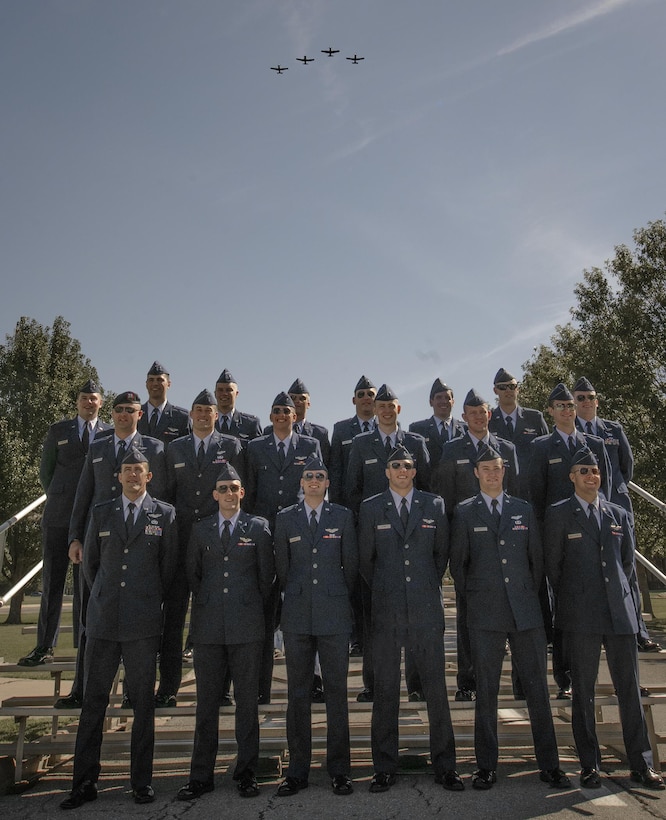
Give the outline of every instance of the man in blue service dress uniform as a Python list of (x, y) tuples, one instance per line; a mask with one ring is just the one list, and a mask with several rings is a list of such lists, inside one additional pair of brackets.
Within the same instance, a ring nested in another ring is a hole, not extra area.
[(228, 369), (224, 369), (216, 381), (215, 396), (217, 401), (218, 417), (215, 428), (220, 432), (238, 438), (244, 449), (249, 441), (262, 435), (262, 430), (259, 418), (254, 415), (238, 411), (235, 406), (237, 397), (239, 393), (237, 382)]
[(478, 457), (475, 471), (480, 487), (480, 494), (457, 505), (454, 514), (450, 556), (450, 568), (457, 588), (461, 590), (467, 601), (467, 621), (476, 680), (475, 727), (475, 750), (478, 769), (472, 776), (473, 788), (488, 789), (495, 783), (498, 755), (497, 718), (499, 685), (507, 637), (510, 645), (513, 664), (518, 668), (523, 682), (541, 780), (561, 788), (570, 787), (570, 780), (559, 767), (559, 759), (549, 700), (546, 666), (547, 646), (538, 593), (544, 570), (541, 541), (533, 511), (527, 502), (509, 495), (503, 491), (504, 466), (501, 454), (488, 447)]
[[(321, 425), (315, 424), (306, 418), (307, 411), (311, 404), (310, 394), (308, 389), (300, 378), (296, 378), (287, 392), (294, 403), (296, 418), (293, 427), (293, 432), (315, 438), (319, 441), (323, 462), (328, 466), (331, 446), (327, 429)], [(264, 429), (264, 434), (268, 434), (274, 430), (271, 424)]]
[[(270, 417), (274, 432), (249, 441), (246, 451), (246, 495), (243, 507), (252, 513), (266, 517), (273, 532), (277, 513), (298, 501), (303, 468), (309, 459), (314, 456), (321, 458), (320, 444), (316, 439), (293, 432), (293, 427), (296, 417), (293, 399), (287, 394), (281, 391), (273, 402)], [(277, 625), (278, 593), (276, 584), (270, 607), (266, 614), (266, 635), (263, 649), (262, 668), (260, 679), (260, 703), (270, 703), (274, 655), (274, 632)]]
[(219, 433), (215, 428), (217, 413), (215, 397), (207, 390), (202, 390), (193, 400), (190, 416), (192, 423), (192, 434), (183, 437), (170, 444), (166, 454), (168, 499), (176, 506), (179, 538), (179, 573), (175, 576), (165, 607), (165, 620), (160, 657), (160, 681), (156, 698), (159, 706), (176, 706), (176, 698), (182, 679), (182, 639), (189, 598), (189, 587), (186, 572), (186, 557), (191, 530), (195, 521), (213, 514), (217, 507), (213, 494), (218, 474), (226, 464), (232, 464), (242, 476), (243, 455), (240, 441), (232, 436)]
[(324, 501), (329, 484), (327, 471), (322, 461), (315, 458), (308, 461), (302, 474), (303, 501), (279, 513), (276, 520), (275, 539), (275, 556), (278, 579), (284, 594), (281, 622), (284, 637), (288, 686), (287, 731), (289, 762), (286, 778), (278, 789), (278, 796), (292, 795), (307, 787), (311, 760), (311, 691), (315, 654), (319, 654), (325, 695), (327, 722), (327, 767), (334, 793), (344, 795), (352, 793), (347, 687), (349, 637), (352, 626), (351, 596), (358, 571), (359, 562), (353, 515), (349, 509)]
[[(77, 416), (51, 425), (43, 445), (40, 467), (40, 480), (47, 497), (42, 518), (42, 547), (43, 551), (42, 592), (38, 622), (37, 645), (29, 654), (18, 661), (18, 665), (33, 666), (42, 664), (52, 656), (57, 640), (65, 581), (69, 564), (68, 547), (69, 522), (79, 479), (90, 443), (98, 434), (110, 430), (111, 426), (98, 419), (98, 413), (103, 404), (100, 388), (90, 378), (79, 390), (76, 402)], [(79, 565), (74, 565), (73, 637), (74, 647), (78, 646), (78, 630), (80, 615), (80, 594)]]
[(634, 543), (632, 531), (626, 510), (599, 497), (601, 476), (597, 458), (587, 448), (573, 456), (570, 472), (574, 495), (547, 508), (545, 517), (544, 543), (547, 574), (555, 594), (555, 625), (562, 633), (572, 681), (572, 729), (581, 766), (580, 785), (586, 788), (598, 788), (601, 784), (599, 773), (601, 760), (595, 725), (594, 694), (602, 645), (617, 696), (625, 748), (629, 762), (631, 780), (651, 789), (664, 789), (663, 778), (653, 769), (653, 759), (640, 697), (636, 636), (638, 629), (637, 616), (631, 589), (635, 572)]
[(424, 692), (430, 724), (430, 751), (436, 782), (453, 791), (464, 790), (464, 785), (456, 770), (455, 743), (445, 683), (444, 618), (441, 594), (441, 579), (447, 565), (449, 552), (449, 528), (442, 498), (413, 488), (416, 471), (415, 460), (404, 446), (398, 446), (389, 456), (386, 471), (389, 486), (385, 491), (363, 502), (360, 509), (358, 538), (362, 573), (372, 592), (372, 633), (375, 687), (371, 731), (371, 741), (374, 771), (370, 792), (386, 792), (395, 782), (398, 765), (401, 648), (410, 649)]
[(218, 476), (213, 493), (219, 511), (193, 524), (187, 556), (188, 576), (193, 594), (191, 634), (194, 646), (194, 665), (197, 687), (196, 726), (189, 781), (177, 794), (178, 800), (191, 800), (213, 790), (215, 762), (218, 748), (219, 707), (228, 670), (233, 681), (236, 701), (235, 728), (238, 753), (234, 776), (241, 798), (259, 795), (256, 779), (259, 751), (258, 692), (262, 644), (264, 636), (264, 610), (270, 597), (274, 575), (274, 563), (272, 537), (265, 519), (240, 510), (244, 491), (239, 474), (232, 465), (225, 465)]
[(132, 697), (134, 716), (132, 728), (130, 774), (133, 798), (137, 804), (153, 802), (152, 776), (154, 741), (154, 689), (162, 620), (163, 599), (176, 569), (177, 543), (174, 508), (147, 495), (147, 486), (151, 478), (148, 461), (142, 452), (131, 447), (121, 464), (119, 479), (123, 493), (117, 498), (95, 505), (87, 531), (83, 552), (83, 570), (91, 590), (87, 614), (84, 696), (74, 755), (73, 787), (69, 796), (60, 804), (62, 809), (73, 809), (96, 798), (103, 727), (110, 692), (121, 658)]
[(440, 461), (444, 444), (454, 438), (464, 435), (466, 427), (462, 421), (452, 417), (452, 411), (455, 403), (453, 390), (438, 377), (433, 383), (430, 392), (429, 404), (433, 410), (433, 415), (429, 418), (414, 422), (409, 425), (409, 431), (423, 436), (429, 453), (432, 470)]
[(159, 361), (154, 361), (147, 374), (146, 385), (149, 396), (148, 401), (142, 405), (143, 414), (139, 420), (138, 431), (143, 435), (147, 435), (162, 441), (166, 446), (178, 438), (188, 434), (190, 427), (190, 420), (187, 410), (181, 407), (173, 405), (167, 398), (167, 393), (171, 385), (170, 374)]

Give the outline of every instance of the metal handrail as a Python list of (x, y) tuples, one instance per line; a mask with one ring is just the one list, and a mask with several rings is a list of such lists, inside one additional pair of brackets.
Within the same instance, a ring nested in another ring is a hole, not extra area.
[[(47, 495), (43, 494), (5, 522), (0, 525), (0, 537), (15, 524), (39, 506), (46, 501)], [(42, 569), (44, 561), (40, 561), (13, 587), (0, 598), (0, 608), (4, 605)]]

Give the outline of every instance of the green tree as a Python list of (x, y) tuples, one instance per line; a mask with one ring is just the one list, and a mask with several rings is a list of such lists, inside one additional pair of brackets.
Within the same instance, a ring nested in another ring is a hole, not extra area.
[[(589, 378), (599, 394), (600, 416), (621, 421), (624, 426), (636, 458), (634, 481), (660, 499), (666, 500), (666, 475), (662, 467), (666, 461), (666, 222), (660, 220), (634, 231), (634, 249), (622, 245), (616, 246), (614, 258), (605, 262), (603, 270), (597, 267), (583, 271), (583, 280), (574, 289), (576, 304), (571, 309), (572, 320), (564, 326), (557, 326), (549, 344), (539, 346), (525, 364), (521, 398), (526, 405), (543, 408), (554, 385), (561, 380), (570, 386), (583, 374)], [(632, 493), (636, 514), (637, 543), (643, 553), (654, 556), (664, 555), (663, 516), (639, 497)]]
[[(43, 493), (39, 480), (39, 467), (43, 441), (50, 424), (73, 414), (78, 390), (89, 377), (99, 382), (97, 371), (81, 351), (80, 343), (70, 335), (70, 324), (59, 315), (50, 327), (44, 327), (31, 318), (21, 317), (13, 333), (0, 348), (0, 522), (10, 518)], [(5, 590), (14, 585), (41, 558), (40, 508), (9, 529), (6, 538), (0, 582)], [(7, 623), (20, 623), (23, 592), (19, 592), (11, 601)]]

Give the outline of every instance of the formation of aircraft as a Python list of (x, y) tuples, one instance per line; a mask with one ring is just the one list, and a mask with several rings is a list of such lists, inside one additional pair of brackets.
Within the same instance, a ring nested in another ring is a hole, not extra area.
[[(330, 57), (340, 52), (340, 50), (329, 47), (330, 48), (321, 50), (321, 53), (327, 54)], [(351, 64), (357, 64), (366, 58), (355, 55), (352, 57), (347, 57), (345, 58), (353, 63)], [(306, 65), (316, 59), (312, 57), (308, 58), (306, 54), (305, 56), (296, 58), (296, 60), (301, 62)], [(281, 74), (288, 69), (288, 67), (284, 67), (279, 64), (275, 67), (271, 67), (271, 70), (275, 71), (279, 74)]]

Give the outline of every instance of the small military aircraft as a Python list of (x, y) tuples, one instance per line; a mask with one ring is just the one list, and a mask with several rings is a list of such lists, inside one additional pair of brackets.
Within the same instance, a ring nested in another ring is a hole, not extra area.
[(346, 57), (346, 59), (351, 61), (354, 64), (358, 64), (358, 62), (365, 59), (364, 57), (358, 57), (356, 54), (352, 57)]
[(273, 70), (280, 74), (285, 71), (288, 70), (288, 67), (282, 67), (279, 63), (277, 67), (271, 67), (271, 70)]
[(323, 49), (321, 53), (325, 53), (326, 54), (330, 57), (331, 56), (333, 56), (333, 54), (339, 53), (339, 50), (335, 50), (330, 47), (328, 48), (330, 49), (324, 50)]
[(296, 58), (296, 59), (304, 64), (314, 61), (315, 58), (307, 58), (307, 56), (302, 57), (304, 58)]

